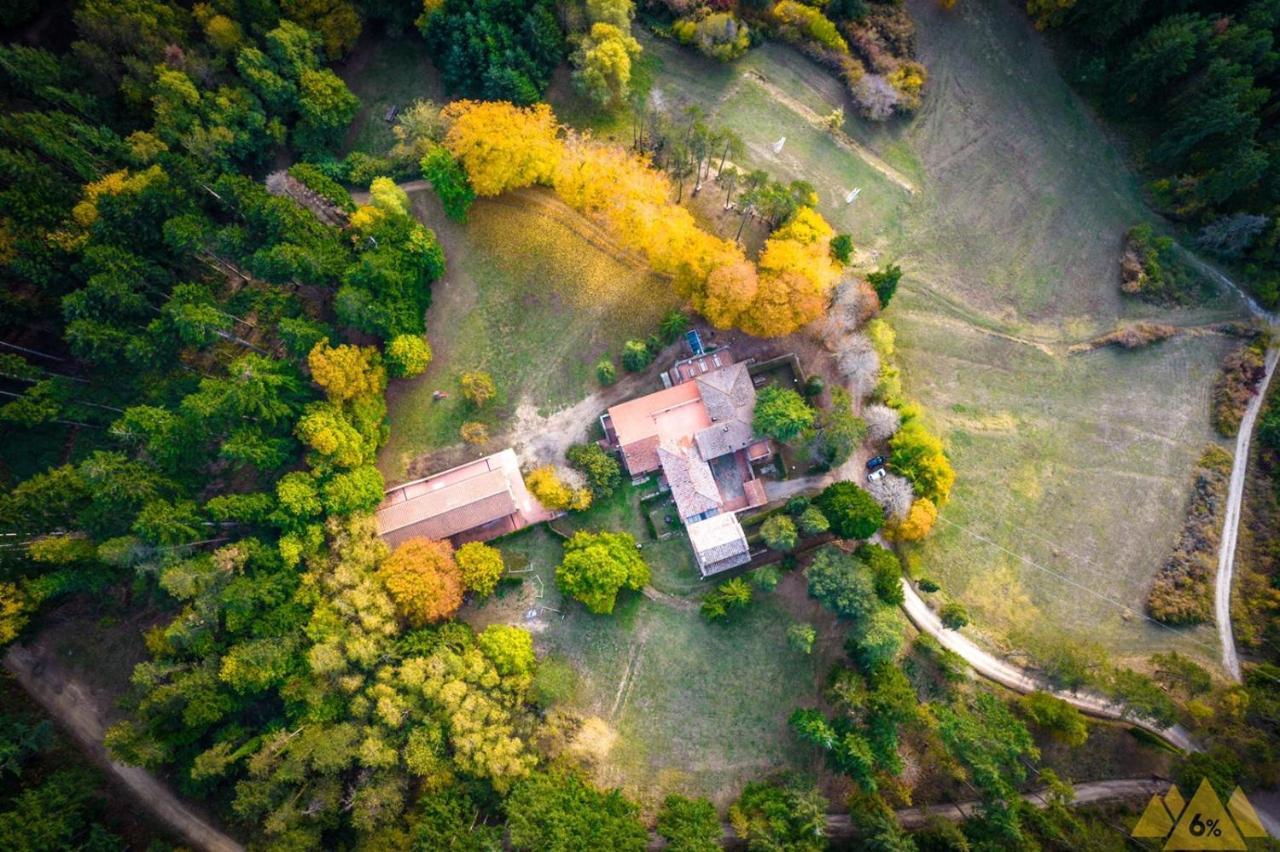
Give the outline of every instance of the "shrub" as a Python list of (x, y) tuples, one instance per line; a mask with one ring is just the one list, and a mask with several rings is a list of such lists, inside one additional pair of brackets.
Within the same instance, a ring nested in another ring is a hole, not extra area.
[(587, 479), (589, 488), (595, 498), (605, 498), (611, 495), (621, 482), (622, 475), (620, 463), (597, 444), (573, 444), (567, 452), (566, 457), (571, 466), (583, 472)]
[(814, 412), (799, 394), (792, 390), (770, 385), (759, 392), (754, 412), (753, 426), (757, 433), (766, 435), (784, 443), (792, 440), (800, 435), (802, 431), (812, 425), (814, 418)]
[(1249, 345), (1241, 348), (1226, 357), (1214, 385), (1212, 397), (1213, 402), (1212, 417), (1214, 428), (1225, 437), (1233, 437), (1237, 434), (1244, 412), (1253, 396), (1257, 386), (1264, 374), (1264, 351), (1260, 345)]
[(639, 372), (648, 367), (653, 360), (653, 356), (645, 342), (638, 340), (629, 340), (624, 343), (622, 357), (622, 361), (624, 368), (631, 372)]
[(532, 698), (541, 707), (546, 708), (572, 701), (577, 692), (578, 680), (576, 670), (568, 663), (558, 658), (545, 658), (538, 662), (532, 685)]
[(782, 572), (776, 565), (766, 565), (751, 572), (748, 576), (750, 583), (763, 592), (768, 593), (775, 589), (782, 578)]
[(492, 594), (504, 570), (504, 562), (500, 551), (492, 546), (479, 542), (469, 542), (459, 547), (455, 554), (455, 558), (464, 588), (474, 592), (482, 598)]
[(469, 421), (463, 423), (460, 429), (460, 436), (463, 441), (468, 444), (474, 446), (482, 445), (488, 441), (490, 437), (488, 427), (484, 423), (476, 421)]
[(1212, 617), (1212, 583), (1217, 570), (1216, 558), (1222, 527), (1222, 517), (1232, 464), (1231, 456), (1219, 446), (1209, 445), (1202, 455), (1194, 474), (1192, 495), (1175, 548), (1157, 574), (1147, 600), (1147, 609), (1152, 618), (1167, 624), (1184, 625), (1204, 622)]
[(617, 377), (615, 365), (612, 360), (608, 358), (604, 358), (596, 364), (596, 376), (599, 383), (606, 386), (611, 385), (615, 382)]
[(385, 360), (389, 373), (396, 378), (406, 378), (415, 376), (424, 372), (432, 359), (432, 352), (426, 339), (418, 335), (405, 334), (394, 337), (386, 347)]
[(496, 386), (492, 377), (489, 373), (482, 371), (469, 371), (462, 374), (459, 380), (462, 394), (465, 400), (477, 407), (482, 407), (496, 396)]
[(811, 654), (816, 638), (816, 630), (812, 625), (805, 623), (794, 623), (787, 630), (787, 641), (792, 648), (804, 654)]
[(784, 509), (788, 514), (799, 517), (811, 504), (809, 497), (802, 495), (797, 495), (788, 499), (785, 505)]
[(931, 578), (926, 577), (919, 579), (918, 586), (920, 590), (926, 593), (932, 593), (936, 592), (940, 589), (940, 585), (936, 581)]
[(794, 549), (798, 541), (798, 533), (796, 525), (792, 519), (784, 514), (775, 514), (766, 519), (761, 528), (761, 538), (770, 549), (777, 551), (790, 551)]
[(883, 523), (884, 517), (883, 510), (871, 495), (854, 483), (845, 481), (833, 483), (825, 488), (815, 500), (816, 504), (830, 522), (831, 530), (838, 536), (845, 539), (866, 539), (875, 533)]
[(288, 174), (313, 192), (338, 209), (349, 213), (357, 209), (348, 191), (339, 183), (326, 174), (317, 166), (311, 163), (302, 162), (292, 165), (288, 170)]
[(944, 626), (949, 629), (957, 630), (963, 627), (969, 623), (969, 618), (966, 608), (958, 602), (954, 601), (950, 601), (943, 605), (940, 611), (940, 617)]
[(849, 263), (852, 257), (853, 245), (851, 235), (842, 233), (837, 235), (831, 240), (830, 249), (833, 258), (845, 265)]
[(525, 475), (526, 487), (543, 506), (549, 509), (565, 511), (582, 511), (590, 507), (592, 496), (588, 489), (572, 487), (563, 482), (552, 465), (546, 465), (535, 469)]

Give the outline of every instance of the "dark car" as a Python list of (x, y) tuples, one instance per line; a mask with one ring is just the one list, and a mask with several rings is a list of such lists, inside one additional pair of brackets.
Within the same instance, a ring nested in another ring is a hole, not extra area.
[(867, 460), (866, 467), (868, 471), (884, 466), (887, 460), (884, 456), (879, 456), (879, 455)]

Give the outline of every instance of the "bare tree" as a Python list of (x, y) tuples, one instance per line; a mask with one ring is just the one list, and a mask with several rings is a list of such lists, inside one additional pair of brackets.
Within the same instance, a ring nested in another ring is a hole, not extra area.
[(901, 424), (901, 416), (895, 409), (879, 404), (867, 405), (863, 410), (862, 415), (868, 427), (868, 436), (871, 440), (879, 442), (886, 441), (896, 433)]
[(850, 336), (844, 347), (837, 355), (837, 363), (840, 370), (849, 380), (851, 392), (860, 398), (866, 397), (875, 388), (881, 367), (879, 358), (868, 338), (862, 334), (855, 334)]
[(900, 520), (906, 517), (915, 499), (913, 488), (910, 482), (902, 476), (890, 473), (879, 480), (868, 483), (867, 490), (883, 508), (888, 519)]

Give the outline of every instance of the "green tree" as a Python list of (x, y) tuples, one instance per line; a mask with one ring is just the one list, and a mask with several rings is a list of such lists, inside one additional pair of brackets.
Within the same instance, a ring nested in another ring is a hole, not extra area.
[(746, 785), (737, 801), (730, 807), (730, 820), (738, 836), (746, 840), (748, 849), (758, 852), (766, 850), (786, 850), (790, 852), (820, 852), (826, 848), (826, 801), (815, 788), (796, 779), (787, 779), (779, 783), (750, 782)]
[(895, 264), (890, 264), (884, 268), (867, 274), (867, 280), (877, 294), (882, 308), (887, 308), (897, 289), (901, 276), (901, 269)]
[(756, 432), (786, 443), (797, 437), (814, 422), (814, 412), (796, 391), (771, 385), (758, 392), (753, 423)]
[(806, 506), (799, 515), (798, 524), (800, 531), (806, 535), (811, 536), (818, 535), (829, 531), (830, 524), (826, 517), (817, 506)]
[(737, 577), (722, 583), (704, 597), (700, 609), (701, 613), (710, 621), (719, 621), (736, 611), (743, 609), (749, 604), (753, 596), (752, 588), (743, 578)]
[(386, 362), (390, 375), (399, 378), (407, 378), (419, 375), (425, 371), (432, 358), (431, 348), (425, 338), (417, 335), (398, 335), (389, 342), (386, 348)]
[(868, 429), (866, 422), (853, 414), (853, 401), (849, 391), (842, 387), (833, 387), (831, 394), (831, 403), (829, 407), (818, 409), (811, 429), (806, 435), (809, 453), (814, 463), (829, 469), (843, 465), (867, 437)]
[(550, 770), (537, 772), (515, 786), (505, 804), (511, 843), (514, 848), (531, 852), (572, 852), (584, 849), (604, 849), (640, 852), (647, 847), (648, 834), (640, 820), (638, 807), (615, 789), (605, 792), (595, 789), (577, 770), (553, 766)]
[(855, 620), (866, 618), (880, 605), (870, 573), (862, 562), (836, 548), (829, 546), (818, 551), (807, 571), (809, 594), (841, 617)]
[(621, 361), (624, 368), (631, 372), (640, 372), (649, 366), (653, 359), (653, 355), (644, 341), (636, 340), (629, 340), (624, 343)]
[(649, 569), (639, 552), (634, 538), (629, 533), (579, 531), (565, 544), (562, 562), (556, 569), (556, 582), (562, 592), (582, 602), (594, 614), (610, 614), (613, 610), (617, 593), (624, 588), (640, 590), (649, 582)]
[(468, 542), (459, 547), (455, 553), (455, 560), (460, 571), (463, 587), (483, 598), (492, 594), (505, 569), (501, 551), (481, 542)]
[(434, 145), (420, 161), (421, 173), (431, 184), (440, 199), (446, 215), (451, 219), (458, 222), (465, 222), (469, 210), (476, 197), (465, 169), (442, 145)]
[(882, 526), (884, 519), (883, 510), (871, 495), (852, 482), (842, 481), (827, 486), (815, 499), (815, 503), (827, 518), (834, 533), (844, 539), (868, 539)]
[(672, 852), (718, 852), (721, 848), (722, 830), (719, 818), (711, 801), (702, 798), (691, 799), (675, 794), (670, 794), (664, 799), (658, 814), (656, 827), (658, 834), (666, 840), (666, 849)]
[(1082, 713), (1065, 701), (1049, 693), (1038, 691), (1019, 697), (1018, 704), (1025, 716), (1032, 722), (1069, 746), (1076, 747), (1084, 744), (1088, 736), (1088, 724)]
[(585, 474), (589, 488), (595, 498), (606, 498), (612, 495), (621, 482), (622, 472), (619, 462), (597, 444), (574, 444), (567, 450), (566, 457), (570, 465)]
[(467, 97), (510, 101), (523, 106), (541, 101), (553, 70), (563, 54), (563, 40), (552, 0), (446, 0), (440, 4), (432, 3), (418, 20), (418, 25), (438, 62), (446, 88), (450, 91)]
[(853, 247), (852, 239), (850, 235), (841, 233), (832, 238), (830, 245), (831, 256), (844, 265), (848, 265), (852, 257)]
[(867, 565), (871, 572), (877, 596), (886, 604), (893, 606), (901, 605), (905, 596), (902, 587), (902, 568), (900, 559), (893, 551), (872, 543), (864, 543), (855, 552), (855, 557)]
[(659, 333), (664, 343), (669, 345), (677, 341), (689, 328), (689, 317), (684, 312), (677, 310), (671, 310), (664, 315), (659, 325)]
[(902, 646), (904, 639), (903, 627), (896, 608), (878, 607), (866, 617), (856, 621), (849, 637), (848, 648), (853, 656), (865, 670), (871, 670), (882, 664), (891, 663), (897, 655)]
[(760, 534), (763, 541), (772, 550), (785, 552), (794, 550), (798, 542), (798, 533), (796, 525), (792, 519), (784, 514), (776, 514), (769, 517), (761, 526)]
[(359, 107), (359, 101), (336, 74), (327, 69), (306, 69), (299, 76), (299, 97), (298, 102), (300, 117), (293, 130), (294, 144), (303, 152), (320, 153), (336, 145), (342, 132), (349, 126)]

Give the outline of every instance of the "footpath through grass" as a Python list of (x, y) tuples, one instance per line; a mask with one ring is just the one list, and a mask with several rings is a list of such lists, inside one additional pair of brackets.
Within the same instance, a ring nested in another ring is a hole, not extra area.
[(658, 543), (648, 534), (638, 500), (641, 491), (628, 485), (586, 513), (556, 522), (561, 529), (620, 529), (635, 534), (653, 574), (653, 585), (677, 598), (658, 602), (624, 591), (612, 616), (592, 616), (578, 603), (561, 596), (554, 584), (554, 570), (562, 555), (561, 539), (541, 525), (499, 542), (511, 576), (523, 581), (517, 586), (506, 584), (486, 604), (462, 613), (478, 629), (490, 623), (518, 623), (533, 631), (540, 658), (567, 663), (575, 671), (577, 687), (567, 706), (589, 721), (571, 748), (588, 759), (602, 783), (618, 785), (653, 809), (667, 792), (706, 795), (726, 807), (746, 782), (774, 769), (815, 769), (813, 755), (792, 738), (785, 721), (796, 705), (816, 700), (818, 668), (813, 658), (791, 649), (784, 636), (792, 620), (778, 594), (759, 595), (747, 610), (725, 624), (709, 624), (697, 610), (697, 600), (711, 585), (699, 580), (683, 534)]

